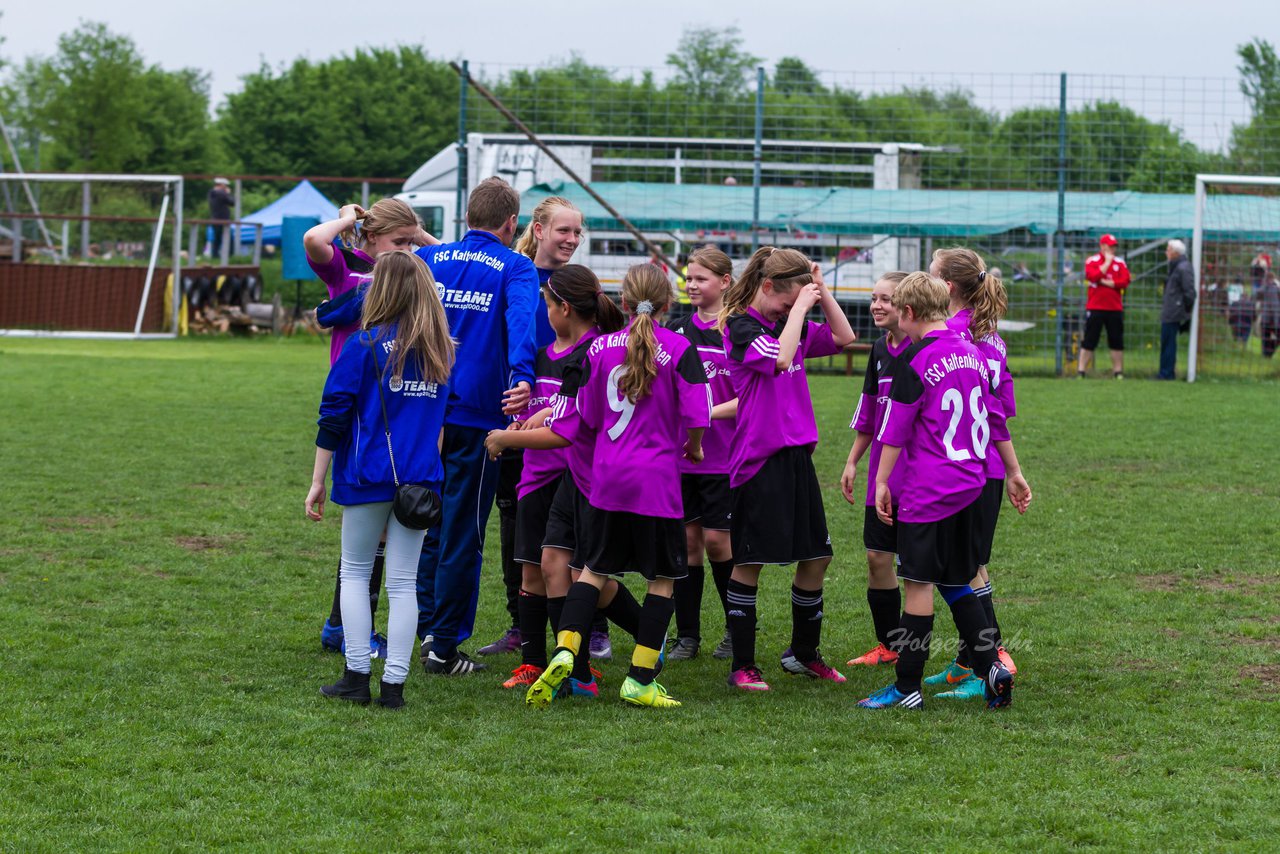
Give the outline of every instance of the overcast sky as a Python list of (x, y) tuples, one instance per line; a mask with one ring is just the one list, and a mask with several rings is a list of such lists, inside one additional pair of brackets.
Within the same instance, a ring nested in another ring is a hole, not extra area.
[[(1161, 4), (1132, 0), (1049, 2), (1030, 0), (915, 0), (911, 2), (843, 0), (748, 0), (697, 4), (656, 0), (626, 3), (573, 0), (510, 3), (364, 2), (237, 0), (192, 2), (54, 0), (4, 4), (0, 32), (6, 39), (0, 51), (10, 61), (55, 51), (58, 36), (82, 19), (106, 22), (112, 30), (132, 37), (146, 60), (170, 68), (188, 66), (210, 71), (214, 105), (264, 61), (275, 67), (302, 55), (318, 61), (359, 47), (422, 43), (433, 58), (468, 58), (472, 63), (545, 64), (578, 52), (591, 64), (660, 68), (686, 25), (739, 26), (747, 48), (769, 66), (782, 56), (801, 56), (815, 69), (837, 72), (893, 72), (894, 85), (909, 82), (912, 76), (951, 71), (969, 75), (1068, 71), (1088, 74), (1221, 79), (1207, 88), (1238, 101), (1235, 46), (1259, 35), (1275, 40), (1280, 19), (1275, 0), (1165, 0)], [(1196, 141), (1213, 142), (1215, 121), (1186, 116), (1180, 84), (1152, 83), (1136, 109), (1183, 126)], [(971, 86), (980, 99), (998, 107), (1002, 88), (1017, 88), (999, 79), (979, 78)], [(1126, 91), (1148, 89), (1148, 84), (1126, 81)]]

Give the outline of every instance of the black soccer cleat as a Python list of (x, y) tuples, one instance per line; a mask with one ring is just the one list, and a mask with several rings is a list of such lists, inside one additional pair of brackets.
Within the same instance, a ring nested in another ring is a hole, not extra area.
[(447, 659), (440, 659), (433, 650), (422, 660), (426, 673), (433, 675), (456, 676), (466, 675), (485, 670), (487, 665), (471, 660), (462, 650), (455, 650), (454, 654)]
[(1013, 676), (1003, 664), (997, 660), (992, 664), (986, 680), (985, 697), (988, 709), (996, 709), (1009, 706), (1012, 702)]

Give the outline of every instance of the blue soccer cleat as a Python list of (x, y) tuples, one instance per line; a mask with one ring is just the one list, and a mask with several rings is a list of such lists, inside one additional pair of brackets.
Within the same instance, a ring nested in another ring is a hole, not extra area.
[(897, 689), (896, 685), (892, 684), (856, 703), (860, 707), (870, 709), (884, 709), (894, 707), (900, 707), (915, 710), (923, 710), (923, 698), (920, 691), (914, 691), (908, 694), (903, 693)]
[(991, 665), (986, 682), (985, 698), (989, 709), (997, 709), (1009, 706), (1012, 702), (1013, 674), (998, 660)]
[(321, 642), (322, 650), (327, 652), (342, 653), (343, 649), (345, 636), (343, 627), (340, 625), (335, 627), (331, 625), (327, 618), (321, 631)]

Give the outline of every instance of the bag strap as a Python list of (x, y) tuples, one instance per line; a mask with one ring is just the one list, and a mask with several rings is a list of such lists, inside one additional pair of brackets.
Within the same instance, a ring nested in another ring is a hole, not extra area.
[(378, 393), (382, 416), (384, 420), (384, 430), (386, 438), (389, 457), (391, 462), (394, 483), (398, 488), (399, 482), (395, 464), (389, 423), (382, 386), (385, 376), (385, 369), (379, 367), (376, 350), (370, 341), (369, 345), (376, 377), (376, 385)]

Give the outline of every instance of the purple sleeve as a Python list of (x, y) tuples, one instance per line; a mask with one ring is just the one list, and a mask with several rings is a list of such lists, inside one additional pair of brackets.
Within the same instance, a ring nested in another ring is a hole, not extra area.
[(307, 261), (309, 266), (326, 285), (328, 289), (328, 297), (332, 299), (353, 288), (355, 284), (354, 277), (349, 276), (345, 259), (337, 247), (333, 245), (331, 260), (326, 264), (318, 263), (308, 256)]
[(742, 344), (731, 341), (728, 335), (725, 339), (725, 349), (729, 360), (738, 362), (746, 369), (769, 376), (774, 376), (778, 373), (777, 360), (780, 353), (780, 345), (777, 339), (762, 331), (757, 335)]
[(712, 400), (711, 389), (706, 377), (697, 349), (687, 344), (677, 363), (676, 380), (676, 389), (682, 426), (686, 429), (709, 428)]
[(580, 434), (584, 428), (574, 397), (561, 394), (552, 397), (551, 405), (552, 411), (545, 423), (555, 434), (567, 440), (571, 443), (576, 443)]
[(850, 425), (851, 429), (860, 433), (873, 434), (875, 430), (873, 419), (876, 403), (875, 397), (863, 393), (859, 399), (855, 413)]
[(882, 423), (877, 438), (882, 444), (903, 448), (912, 433), (919, 410), (919, 400), (913, 403), (906, 403), (890, 399), (886, 406)]
[(837, 354), (842, 351), (841, 347), (835, 343), (830, 327), (826, 324), (808, 320), (804, 346), (804, 359), (824, 357)]

